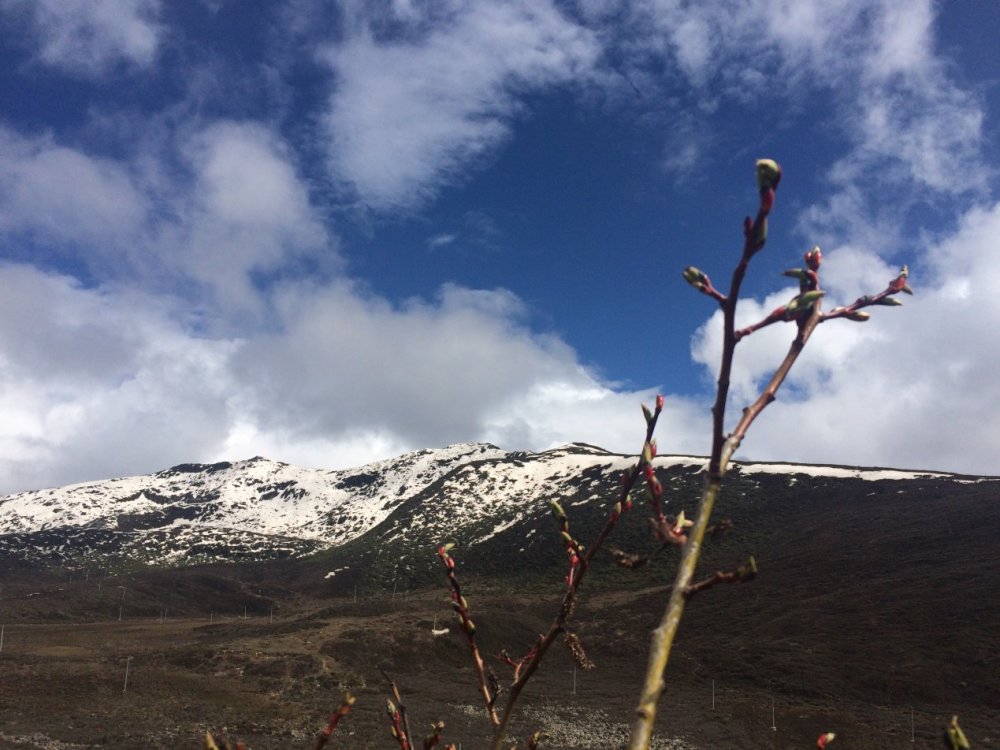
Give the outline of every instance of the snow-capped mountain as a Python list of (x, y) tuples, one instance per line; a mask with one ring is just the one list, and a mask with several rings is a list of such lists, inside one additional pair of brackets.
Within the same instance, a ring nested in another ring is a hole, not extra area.
[[(16, 560), (65, 567), (117, 567), (138, 563), (175, 566), (205, 562), (246, 561), (305, 556), (320, 550), (360, 545), (361, 551), (407, 564), (408, 550), (425, 548), (447, 538), (460, 540), (465, 546), (483, 545), (502, 535), (516, 550), (530, 550), (539, 531), (548, 527), (548, 500), (559, 499), (585, 529), (598, 524), (620, 474), (636, 459), (579, 443), (539, 453), (507, 452), (488, 444), (460, 444), (441, 449), (417, 451), (350, 470), (303, 469), (259, 457), (231, 463), (185, 464), (152, 474), (15, 494), (0, 498), (0, 555)], [(915, 487), (931, 482), (956, 485), (977, 479), (955, 475), (888, 470), (757, 463), (744, 463), (733, 468), (726, 492), (751, 499), (764, 483), (768, 492), (775, 486), (858, 492), (858, 482), (884, 488), (906, 482)], [(655, 459), (656, 469), (674, 502), (689, 505), (697, 495), (705, 459), (691, 456), (662, 456)]]
[(504, 452), (490, 445), (460, 444), (437, 450), (423, 450), (348, 470), (305, 469), (259, 457), (231, 463), (183, 464), (151, 475), (113, 479), (15, 494), (0, 498), (0, 546), (16, 556), (59, 563), (80, 557), (86, 549), (89, 556), (129, 558), (155, 564), (180, 564), (218, 560), (248, 560), (301, 555), (353, 539), (379, 523), (405, 499), (462, 464), (505, 456)]

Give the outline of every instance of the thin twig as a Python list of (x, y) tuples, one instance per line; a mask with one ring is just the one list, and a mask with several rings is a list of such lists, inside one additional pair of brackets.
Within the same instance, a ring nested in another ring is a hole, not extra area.
[(642, 476), (653, 434), (664, 403), (662, 396), (657, 396), (655, 410), (651, 412), (644, 407), (647, 426), (643, 454), (639, 462), (623, 475), (622, 487), (617, 500), (608, 515), (606, 522), (596, 538), (579, 559), (559, 610), (545, 634), (540, 635), (534, 649), (534, 654), (511, 685), (508, 694), (500, 724), (495, 728), (492, 746), (493, 750), (502, 748), (513, 709), (521, 692), (536, 670), (549, 648), (563, 631), (575, 608), (579, 587), (595, 555), (600, 549), (620, 518), (632, 505), (631, 492), (637, 480)]
[[(669, 600), (660, 623), (653, 633), (646, 674), (632, 729), (629, 750), (646, 750), (651, 740), (657, 704), (665, 686), (663, 678), (676, 632), (687, 600), (693, 592), (713, 583), (691, 584), (703, 541), (726, 469), (752, 423), (771, 402), (818, 324), (838, 316), (861, 322), (868, 318), (859, 308), (872, 305), (895, 305), (900, 303), (890, 296), (900, 292), (912, 293), (906, 283), (908, 272), (906, 266), (881, 294), (861, 298), (850, 306), (836, 309), (824, 317), (820, 309), (822, 295), (817, 273), (823, 254), (815, 247), (805, 254), (807, 268), (785, 273), (800, 278), (800, 295), (788, 305), (775, 311), (762, 324), (784, 320), (794, 320), (799, 330), (784, 359), (754, 403), (744, 411), (736, 427), (727, 438), (724, 434), (724, 422), (734, 351), (739, 339), (763, 325), (736, 332), (735, 317), (740, 288), (750, 260), (763, 246), (766, 239), (767, 217), (773, 205), (775, 188), (780, 178), (780, 169), (774, 161), (762, 160), (757, 163), (761, 202), (756, 219), (752, 222), (747, 218), (744, 223), (745, 240), (742, 256), (733, 273), (730, 292), (722, 301), (724, 328), (723, 347), (716, 398), (712, 409), (713, 419), (712, 451), (694, 527), (684, 547)], [(685, 269), (685, 278), (696, 287), (691, 269)], [(725, 580), (725, 574), (716, 574), (715, 581)]]
[(403, 750), (413, 750), (412, 734), (409, 727), (405, 704), (403, 702), (397, 685), (380, 664), (378, 669), (388, 683), (392, 694), (395, 699), (395, 705), (391, 701), (387, 703), (388, 712), (393, 723), (393, 733)]
[(446, 570), (447, 577), (452, 591), (451, 595), (453, 606), (460, 619), (460, 625), (466, 634), (478, 681), (479, 688), (492, 726), (497, 728), (501, 723), (495, 707), (496, 691), (491, 689), (484, 662), (479, 650), (475, 636), (476, 628), (470, 614), (467, 601), (463, 595), (455, 573), (455, 559), (448, 554), (455, 545), (446, 544), (439, 547), (438, 554)]

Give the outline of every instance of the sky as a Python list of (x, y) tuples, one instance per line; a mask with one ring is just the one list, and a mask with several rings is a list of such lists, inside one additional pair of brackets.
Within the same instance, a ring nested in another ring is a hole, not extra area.
[[(644, 427), (639, 404), (667, 397), (657, 434), (660, 452), (705, 455), (721, 336), (718, 306), (686, 285), (680, 271), (694, 264), (725, 286), (742, 248), (742, 217), (756, 210), (755, 159), (774, 158), (784, 167), (766, 248), (753, 259), (737, 316), (747, 325), (795, 295), (783, 272), (820, 244), (826, 308), (881, 290), (905, 262), (916, 294), (900, 308), (877, 308), (866, 324), (833, 319), (819, 327), (785, 387), (747, 435), (738, 458), (1000, 474), (1000, 247), (1000, 50), (995, 43), (1000, 3), (911, 0), (445, 0), (189, 0), (0, 0), (0, 493), (151, 472), (182, 462), (234, 460), (260, 455), (307, 467), (343, 468), (417, 449), (484, 440), (510, 450), (541, 450), (576, 440), (627, 453), (640, 450)], [(744, 339), (737, 349), (729, 416), (751, 402), (795, 333), (778, 324)]]

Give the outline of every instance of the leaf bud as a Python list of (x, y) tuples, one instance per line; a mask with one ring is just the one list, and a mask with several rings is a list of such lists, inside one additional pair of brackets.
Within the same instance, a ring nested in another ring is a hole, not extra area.
[(550, 507), (552, 511), (556, 518), (563, 521), (566, 517), (565, 513), (558, 501), (554, 500), (550, 500)]
[(694, 525), (694, 522), (686, 518), (684, 511), (682, 509), (677, 517), (673, 527), (673, 532), (676, 534), (680, 534), (685, 529)]
[(827, 745), (835, 739), (835, 733), (830, 732), (822, 735), (818, 738), (817, 743), (817, 749), (822, 750), (827, 747)]
[(816, 301), (824, 296), (825, 292), (818, 290), (812, 290), (801, 294), (792, 299), (786, 307), (788, 313), (797, 312), (807, 309), (813, 305)]
[(640, 405), (647, 424), (651, 422), (653, 418), (653, 415), (650, 409), (644, 404)]
[(864, 322), (870, 319), (870, 314), (866, 312), (860, 311), (853, 311), (844, 314), (843, 317), (853, 321), (860, 322)]
[(878, 305), (887, 306), (902, 306), (904, 303), (893, 297), (887, 296), (879, 299), (872, 304)]
[(807, 266), (810, 270), (817, 271), (821, 265), (822, 259), (822, 252), (820, 246), (814, 246), (803, 255)]
[(683, 274), (685, 280), (691, 285), (700, 291), (704, 291), (707, 287), (709, 280), (707, 275), (699, 269), (693, 266), (689, 266), (684, 269)]
[(646, 464), (650, 464), (652, 462), (654, 455), (654, 451), (653, 447), (650, 442), (646, 442), (643, 447), (643, 452), (642, 454), (643, 460)]
[[(889, 286), (890, 293), (896, 293), (900, 291), (905, 291), (908, 287), (906, 282), (908, 275), (908, 267), (903, 265), (897, 277), (890, 281)], [(911, 295), (913, 290), (908, 290)]]
[(795, 278), (800, 280), (806, 278), (806, 273), (805, 269), (799, 268), (792, 268), (784, 271), (782, 275), (788, 277)]
[(760, 190), (773, 189), (777, 188), (781, 178), (782, 174), (780, 166), (777, 162), (771, 159), (757, 159), (755, 167), (757, 183)]

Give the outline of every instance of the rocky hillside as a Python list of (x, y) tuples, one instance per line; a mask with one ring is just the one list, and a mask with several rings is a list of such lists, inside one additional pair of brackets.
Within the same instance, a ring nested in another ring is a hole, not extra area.
[[(15, 494), (0, 499), (0, 555), (10, 563), (66, 569), (120, 569), (147, 565), (172, 567), (221, 562), (251, 562), (319, 555), (316, 562), (324, 579), (358, 566), (387, 578), (403, 571), (421, 577), (434, 558), (427, 552), (442, 540), (453, 540), (465, 547), (480, 547), (482, 564), (522, 564), (529, 557), (553, 564), (563, 552), (551, 540), (548, 501), (557, 498), (566, 508), (576, 531), (585, 539), (601, 522), (621, 472), (635, 459), (579, 443), (539, 453), (507, 452), (487, 444), (463, 444), (435, 450), (423, 450), (348, 470), (304, 469), (259, 457), (234, 463), (185, 464), (152, 474)], [(727, 481), (726, 495), (750, 507), (763, 496), (792, 494), (802, 502), (835, 502), (842, 496), (955, 492), (996, 479), (881, 469), (753, 463), (736, 465)], [(674, 512), (694, 504), (705, 459), (690, 456), (660, 456), (655, 464)], [(640, 546), (649, 542), (645, 524), (635, 522), (619, 541)]]

